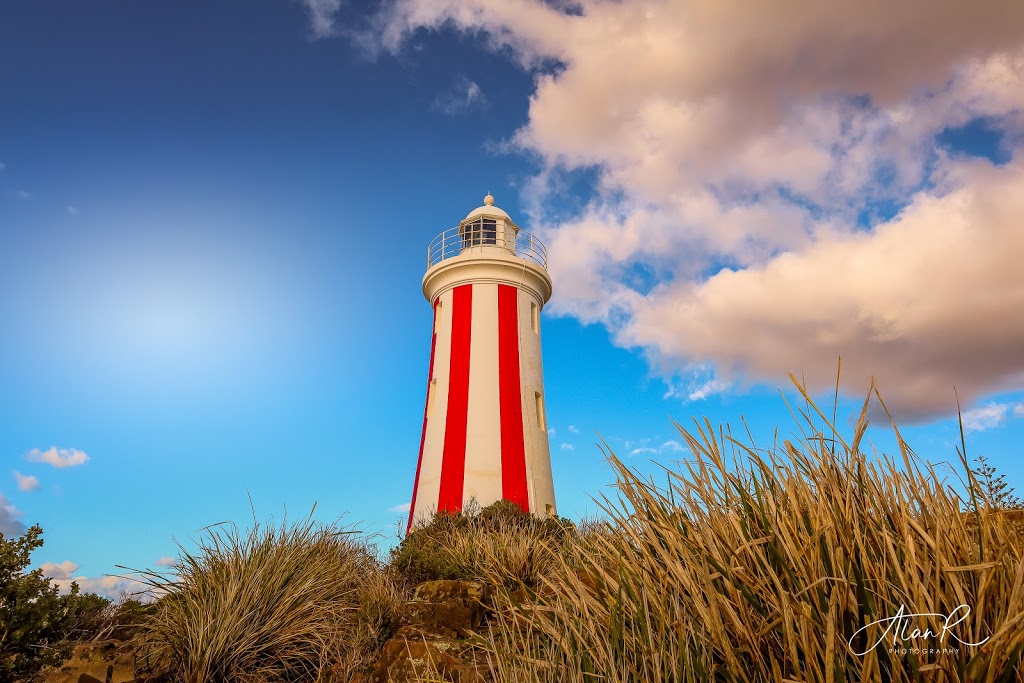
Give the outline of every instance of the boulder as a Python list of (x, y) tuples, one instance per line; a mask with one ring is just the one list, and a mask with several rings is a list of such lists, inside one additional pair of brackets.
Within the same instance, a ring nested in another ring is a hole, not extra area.
[(443, 602), (458, 600), (467, 603), (475, 603), (486, 604), (489, 598), (486, 587), (482, 582), (468, 580), (435, 580), (420, 584), (416, 589), (414, 595), (414, 601), (435, 602)]
[(483, 608), (478, 604), (469, 606), (461, 601), (450, 601), (448, 602), (412, 602), (407, 605), (408, 613), (407, 624), (424, 633), (438, 636), (463, 638), (468, 637), (480, 628), (483, 618)]
[(486, 668), (477, 664), (473, 659), (470, 651), (462, 644), (448, 640), (409, 639), (396, 637), (386, 643), (378, 659), (370, 670), (352, 677), (353, 683), (411, 683), (422, 680), (425, 674), (435, 672), (441, 676), (441, 680), (457, 683), (483, 683), (487, 680), (484, 674)]

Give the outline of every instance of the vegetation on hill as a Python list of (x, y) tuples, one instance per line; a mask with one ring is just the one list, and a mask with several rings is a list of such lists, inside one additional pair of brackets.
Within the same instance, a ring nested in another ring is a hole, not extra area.
[[(415, 585), (434, 579), (474, 579), (484, 582), (491, 612), (474, 644), (496, 683), (821, 680), (948, 681), (1012, 681), (1024, 655), (1024, 513), (1007, 482), (982, 458), (972, 470), (963, 443), (958, 464), (939, 470), (915, 454), (896, 430), (897, 454), (864, 452), (869, 400), (882, 400), (870, 393), (851, 435), (844, 436), (798, 384), (804, 403), (794, 409), (799, 435), (763, 447), (707, 421), (678, 429), (689, 450), (679, 469), (648, 480), (607, 451), (618, 481), (615, 493), (602, 499), (602, 519), (578, 526), (561, 519), (538, 520), (506, 502), (457, 514), (441, 514), (402, 540), (384, 563), (370, 543), (351, 531), (306, 520), (243, 532), (233, 526), (211, 527), (192, 553), (183, 548), (173, 576), (149, 575), (157, 601), (144, 621), (135, 646), (171, 680), (199, 683), (210, 681), (348, 681), (373, 660), (400, 623)], [(447, 679), (435, 670), (422, 672), (424, 682)]]

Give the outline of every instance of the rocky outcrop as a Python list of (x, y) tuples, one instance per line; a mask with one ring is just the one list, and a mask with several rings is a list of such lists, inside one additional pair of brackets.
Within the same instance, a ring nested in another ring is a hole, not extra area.
[(138, 663), (135, 659), (135, 655), (129, 649), (125, 649), (119, 641), (110, 640), (101, 642), (76, 645), (72, 658), (68, 660), (59, 668), (47, 672), (43, 680), (47, 683), (92, 683), (96, 680), (100, 683), (129, 683), (137, 680)]
[(486, 662), (474, 639), (483, 626), (490, 599), (485, 586), (480, 582), (461, 580), (441, 580), (427, 582), (417, 587), (413, 600), (408, 603), (404, 623), (383, 647), (380, 656), (369, 669), (356, 675), (352, 683), (412, 683), (429, 672), (438, 674), (445, 680), (457, 683), (487, 683), (489, 679)]

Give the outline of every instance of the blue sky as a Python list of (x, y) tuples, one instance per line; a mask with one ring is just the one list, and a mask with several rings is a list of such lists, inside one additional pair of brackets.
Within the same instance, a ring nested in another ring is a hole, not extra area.
[[(1024, 43), (1010, 8), (979, 9), (967, 32), (953, 9), (908, 27), (874, 9), (844, 21), (791, 8), (766, 17), (757, 36), (724, 5), (687, 14), (688, 2), (582, 3), (399, 0), (378, 4), (307, 0), (127, 3), (38, 1), (0, 4), (0, 459), (0, 532), (40, 523), (47, 544), (33, 559), (52, 573), (116, 595), (115, 566), (153, 567), (206, 524), (251, 521), (250, 497), (259, 518), (308, 513), (381, 532), (389, 544), (412, 490), (430, 338), (430, 310), (420, 291), (427, 243), (481, 203), (487, 190), (521, 224), (540, 233), (551, 247), (555, 294), (542, 323), (554, 476), (560, 511), (573, 519), (592, 512), (613, 478), (595, 443), (599, 437), (644, 472), (686, 456), (669, 420), (748, 423), (763, 442), (794, 427), (777, 388), (791, 394), (786, 372), (805, 373), (814, 391), (827, 396), (839, 353), (845, 358), (841, 417), (857, 410), (873, 373), (918, 452), (937, 463), (956, 458), (955, 385), (968, 412), (968, 454), (986, 454), (1014, 485), (1024, 484), (1018, 445), (1024, 437), (1024, 284), (1020, 276)], [(730, 40), (749, 49), (744, 55), (718, 51)], [(884, 447), (891, 433), (873, 428), (871, 438)], [(875, 55), (856, 48), (867, 39), (880, 46)]]

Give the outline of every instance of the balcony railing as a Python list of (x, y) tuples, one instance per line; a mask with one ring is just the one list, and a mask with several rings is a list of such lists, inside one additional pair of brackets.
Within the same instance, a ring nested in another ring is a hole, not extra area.
[(472, 225), (460, 233), (460, 228), (456, 227), (446, 230), (433, 239), (427, 249), (427, 269), (445, 260), (464, 254), (477, 252), (483, 255), (490, 251), (502, 252), (529, 260), (547, 269), (547, 253), (545, 245), (530, 233), (522, 229), (512, 235), (511, 231), (497, 230), (488, 225)]

